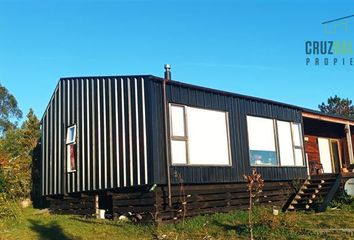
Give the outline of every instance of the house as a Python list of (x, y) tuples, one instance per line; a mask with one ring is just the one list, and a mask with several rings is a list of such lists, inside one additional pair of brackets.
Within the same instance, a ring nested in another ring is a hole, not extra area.
[[(170, 80), (170, 67), (166, 66), (165, 78), (146, 75), (95, 77), (76, 77), (60, 79), (42, 119), (42, 195), (50, 199), (52, 211), (58, 213), (95, 214), (100, 209), (105, 209), (112, 217), (130, 212), (153, 217), (156, 221), (176, 219), (182, 215), (187, 216), (247, 207), (248, 195), (243, 176), (255, 168), (261, 173), (266, 182), (260, 201), (280, 206), (292, 195), (292, 181), (306, 179), (309, 172), (307, 157), (319, 165), (319, 159), (310, 145), (316, 137), (323, 145), (322, 137), (333, 138), (330, 122), (323, 120), (325, 116), (293, 105), (201, 87)], [(344, 132), (343, 123), (353, 132), (353, 122), (339, 117), (341, 127), (332, 130), (338, 134), (335, 139), (343, 141)], [(327, 172), (328, 160), (333, 163), (332, 173), (338, 170), (335, 165), (339, 161), (331, 149), (331, 159), (320, 156), (324, 172)], [(322, 146), (318, 153), (328, 155)], [(317, 121), (323, 123), (323, 129), (317, 127)], [(349, 156), (352, 160), (353, 151), (351, 147)]]

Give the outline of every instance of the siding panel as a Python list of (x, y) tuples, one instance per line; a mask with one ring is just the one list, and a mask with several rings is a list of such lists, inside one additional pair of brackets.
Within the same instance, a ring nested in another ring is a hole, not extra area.
[[(67, 193), (82, 192), (115, 188), (148, 183), (147, 145), (148, 141), (147, 136), (145, 84), (146, 78), (139, 76), (130, 77), (68, 78), (60, 80), (58, 86), (54, 92), (42, 119), (42, 182), (42, 194), (47, 196)], [(66, 128), (74, 124), (77, 126), (77, 172), (67, 173), (66, 164)]]

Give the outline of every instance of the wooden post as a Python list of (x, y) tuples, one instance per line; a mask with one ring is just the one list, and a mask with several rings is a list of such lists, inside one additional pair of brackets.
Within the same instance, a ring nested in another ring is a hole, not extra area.
[(95, 207), (96, 219), (100, 218), (99, 217), (99, 197), (96, 193), (95, 198)]
[(348, 122), (345, 127), (346, 137), (347, 141), (348, 149), (350, 164), (354, 164), (354, 161), (353, 146), (351, 132), (349, 122)]

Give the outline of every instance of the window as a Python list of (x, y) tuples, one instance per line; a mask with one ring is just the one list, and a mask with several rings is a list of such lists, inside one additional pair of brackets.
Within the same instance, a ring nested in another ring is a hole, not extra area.
[(301, 125), (297, 123), (292, 123), (293, 142), (294, 146), (295, 158), (295, 165), (298, 166), (304, 166), (303, 151), (303, 144), (301, 136), (302, 136)]
[(67, 172), (75, 172), (76, 170), (76, 163), (77, 159), (76, 152), (77, 152), (76, 145), (76, 125), (74, 125), (67, 128), (66, 142), (67, 160)]
[(266, 166), (304, 166), (303, 147), (301, 127), (300, 123), (295, 123), (259, 117), (247, 116), (247, 122), (250, 153), (250, 161), (251, 165)]
[(226, 112), (209, 110), (172, 104), (170, 105), (171, 135), (171, 156), (172, 164), (209, 165), (229, 165), (230, 163), (229, 136), (228, 127), (228, 116)]
[(278, 163), (277, 155), (275, 138), (274, 123), (272, 119), (269, 119), (257, 117), (247, 116), (247, 123), (249, 143), (250, 155), (250, 159), (251, 165), (261, 165), (270, 166), (277, 165)]
[(68, 144), (76, 142), (76, 125), (74, 125), (67, 128), (66, 144)]
[(186, 133), (185, 132), (185, 110), (183, 106), (173, 106), (171, 109), (171, 113), (173, 121), (172, 130), (172, 136), (177, 137), (185, 137)]
[(281, 121), (277, 121), (278, 137), (279, 147), (279, 151), (280, 161), (282, 166), (294, 166), (294, 150), (293, 145), (292, 134), (291, 123), (289, 122)]

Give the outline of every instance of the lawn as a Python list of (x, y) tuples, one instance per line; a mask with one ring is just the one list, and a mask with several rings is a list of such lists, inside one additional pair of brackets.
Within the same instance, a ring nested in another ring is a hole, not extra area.
[[(152, 224), (136, 224), (116, 221), (88, 219), (76, 216), (51, 215), (47, 213), (39, 215), (35, 214), (37, 210), (31, 208), (23, 209), (17, 220), (0, 220), (0, 239), (19, 239), (23, 240), (32, 239), (123, 239), (248, 239), (248, 232), (247, 225), (248, 213), (244, 211), (236, 211), (226, 214), (217, 214), (206, 216), (198, 216), (176, 224), (167, 224), (156, 227)], [(273, 216), (271, 208), (257, 208), (254, 214), (255, 222), (254, 229), (255, 239), (354, 239), (354, 207), (350, 206), (345, 206), (341, 209), (329, 210), (323, 213), (306, 212), (290, 213)]]

